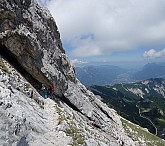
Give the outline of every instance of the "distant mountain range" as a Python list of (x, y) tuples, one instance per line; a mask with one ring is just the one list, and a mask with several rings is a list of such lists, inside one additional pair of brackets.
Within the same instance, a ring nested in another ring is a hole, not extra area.
[(87, 87), (95, 84), (100, 85), (104, 85), (114, 83), (118, 81), (116, 80), (119, 80), (123, 82), (127, 82), (127, 79), (128, 81), (130, 77), (129, 76), (128, 70), (120, 67), (109, 65), (103, 65), (101, 66), (93, 66), (77, 67), (76, 70), (76, 74), (78, 79)]
[(77, 77), (86, 87), (88, 87), (92, 85), (104, 85), (111, 84), (111, 85), (119, 83), (128, 83), (142, 80), (150, 78), (165, 78), (165, 63), (148, 63), (150, 64), (146, 64), (142, 69), (137, 70), (127, 69), (116, 66), (109, 65), (95, 66), (76, 67), (76, 71)]
[(133, 77), (134, 79), (141, 80), (149, 78), (165, 78), (165, 63), (161, 63), (161, 62), (159, 63), (149, 63), (145, 65), (142, 69), (142, 70), (136, 72)]
[(110, 107), (112, 107), (117, 110), (120, 115), (133, 122), (147, 129), (154, 134), (155, 134), (164, 139), (165, 139), (165, 79), (159, 78), (150, 78), (152, 79), (144, 80), (139, 82), (127, 84), (116, 84), (112, 86), (109, 85), (105, 86), (100, 86), (94, 85), (88, 88), (94, 93), (94, 94), (99, 95), (103, 98), (103, 101), (107, 103)]

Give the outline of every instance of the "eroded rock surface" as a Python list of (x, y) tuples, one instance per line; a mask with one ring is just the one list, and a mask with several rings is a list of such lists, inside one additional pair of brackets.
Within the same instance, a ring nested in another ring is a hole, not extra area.
[(49, 99), (44, 99), (33, 86), (20, 74), (14, 69), (18, 66), (11, 66), (2, 59), (0, 66), (0, 145), (6, 146), (4, 145), (19, 146), (22, 142), (24, 145), (35, 146), (65, 146), (69, 145), (106, 146), (124, 146), (147, 145), (145, 141), (131, 139), (125, 131), (119, 116), (115, 110), (108, 108), (108, 106), (101, 102), (93, 93), (89, 91), (76, 79), (74, 69), (64, 51), (56, 24), (48, 10), (39, 6), (35, 0), (0, 0), (0, 53), (7, 56), (16, 58), (22, 68), (28, 72), (33, 78), (48, 87), (56, 85), (59, 97), (53, 100)]
[(71, 81), (75, 82), (75, 76), (74, 71), (70, 64), (70, 62), (67, 57), (61, 43), (60, 36), (55, 22), (47, 9), (41, 7), (37, 4), (35, 0), (21, 0), (23, 1), (15, 0), (1, 0), (0, 3), (0, 43), (5, 46), (13, 53), (23, 67), (35, 78), (45, 85), (49, 87), (53, 85), (58, 85), (59, 89), (63, 91), (67, 90), (67, 80), (71, 80)]

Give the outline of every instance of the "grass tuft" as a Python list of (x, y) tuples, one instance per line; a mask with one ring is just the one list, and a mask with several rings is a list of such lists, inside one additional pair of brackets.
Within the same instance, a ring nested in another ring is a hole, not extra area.
[(9, 74), (11, 74), (11, 73), (5, 65), (3, 61), (0, 61), (0, 69)]
[(82, 131), (75, 126), (74, 125), (70, 125), (70, 127), (65, 130), (67, 131), (65, 131), (67, 135), (72, 137), (73, 138), (73, 142), (72, 146), (77, 146), (85, 144), (85, 140), (84, 142), (85, 139), (83, 135), (81, 133)]

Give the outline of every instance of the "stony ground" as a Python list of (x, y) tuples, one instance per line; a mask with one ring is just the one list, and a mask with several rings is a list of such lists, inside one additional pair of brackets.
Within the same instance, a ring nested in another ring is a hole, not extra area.
[[(74, 110), (69, 106), (64, 101), (59, 98), (49, 99), (45, 99), (37, 92), (33, 86), (29, 83), (11, 66), (6, 61), (2, 59), (1, 61), (0, 78), (0, 114), (1, 116), (0, 120), (1, 122), (0, 127), (1, 131), (0, 136), (0, 145), (22, 146), (21, 144), (32, 146), (76, 146), (80, 145), (89, 146), (105, 146), (136, 145), (140, 145), (137, 143), (141, 143), (141, 145), (146, 145), (144, 138), (136, 139), (134, 143), (128, 140), (127, 135), (124, 131), (120, 126), (121, 122), (115, 124), (111, 123), (111, 131), (106, 131), (92, 125), (93, 121), (89, 119), (83, 114), (78, 111)], [(94, 103), (101, 108), (104, 113), (107, 109), (112, 114), (111, 116), (115, 121), (115, 118), (119, 118), (120, 121), (120, 117), (116, 117), (116, 112), (112, 109), (110, 109), (98, 99), (96, 98)], [(132, 128), (127, 126), (126, 132), (131, 133), (127, 131)], [(33, 89), (33, 98), (30, 93)], [(119, 126), (117, 128), (116, 124)], [(136, 137), (136, 134), (133, 135)]]
[[(25, 0), (20, 2), (19, 0), (0, 0), (0, 50), (1, 50), (0, 54), (7, 58), (7, 59), (10, 64), (3, 60), (0, 60), (0, 141), (0, 145), (5, 146), (35, 146), (33, 145), (40, 146), (136, 146), (147, 145), (145, 140), (141, 141), (141, 139), (136, 140), (129, 135), (128, 130), (124, 129), (123, 124), (120, 117), (115, 110), (111, 109), (97, 98), (93, 93), (88, 90), (77, 80), (74, 68), (66, 55), (60, 39), (60, 34), (53, 18), (48, 10), (38, 5), (36, 0)], [(49, 88), (55, 85), (59, 88), (57, 93), (58, 97), (53, 100), (49, 99), (44, 99), (39, 93), (39, 89), (35, 85), (38, 84), (43, 84)], [(19, 66), (24, 73), (26, 71), (30, 79), (25, 80), (25, 75), (21, 74), (17, 71)], [(31, 83), (31, 78), (34, 81)]]

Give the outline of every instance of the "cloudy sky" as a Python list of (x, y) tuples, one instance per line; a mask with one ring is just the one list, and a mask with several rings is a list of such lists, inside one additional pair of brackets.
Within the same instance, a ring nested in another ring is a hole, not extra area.
[(51, 12), (57, 23), (61, 36), (62, 42), (68, 56), (74, 63), (85, 64), (93, 62), (98, 63), (104, 63), (117, 65), (118, 64), (123, 65), (125, 64), (135, 66), (140, 64), (144, 64), (148, 62), (165, 61), (165, 4), (165, 0), (40, 0)]

